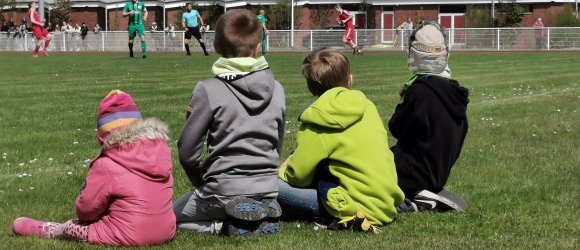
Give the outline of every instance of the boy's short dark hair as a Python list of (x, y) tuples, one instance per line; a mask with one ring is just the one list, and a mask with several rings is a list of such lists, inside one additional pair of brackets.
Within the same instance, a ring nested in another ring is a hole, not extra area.
[(302, 66), (302, 73), (306, 80), (309, 91), (315, 96), (319, 96), (328, 90), (335, 87), (348, 87), (350, 71), (350, 64), (348, 58), (338, 51), (326, 48), (321, 48), (310, 53), (304, 60)]
[(222, 15), (218, 20), (216, 24), (214, 46), (216, 52), (225, 58), (244, 57), (250, 57), (262, 39), (262, 27), (256, 15), (249, 10), (241, 9), (237, 10), (231, 10)]

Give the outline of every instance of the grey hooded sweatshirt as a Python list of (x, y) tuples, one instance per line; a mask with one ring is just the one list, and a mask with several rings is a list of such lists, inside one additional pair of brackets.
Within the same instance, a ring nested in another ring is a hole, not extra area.
[[(278, 192), (278, 167), (284, 132), (285, 117), (285, 95), (281, 84), (275, 80), (272, 72), (268, 67), (259, 71), (224, 74), (199, 82), (194, 89), (188, 111), (188, 117), (178, 142), (179, 159), (190, 181), (203, 192), (225, 196), (250, 195)], [(208, 155), (202, 160), (202, 149), (207, 136)]]

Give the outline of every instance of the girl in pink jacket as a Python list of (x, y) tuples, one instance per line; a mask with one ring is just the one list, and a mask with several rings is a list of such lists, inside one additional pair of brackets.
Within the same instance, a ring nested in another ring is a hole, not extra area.
[(139, 110), (130, 95), (118, 90), (113, 90), (101, 101), (97, 115), (98, 139), (103, 148), (91, 165), (81, 192), (76, 201), (76, 212), (78, 219), (60, 223), (39, 221), (24, 217), (16, 219), (13, 223), (13, 233), (20, 236), (32, 235), (42, 237), (84, 241), (94, 244), (133, 246), (142, 246), (162, 243), (171, 240), (175, 234), (176, 222), (172, 207), (173, 185), (171, 152), (168, 143), (168, 126), (156, 118), (142, 120)]

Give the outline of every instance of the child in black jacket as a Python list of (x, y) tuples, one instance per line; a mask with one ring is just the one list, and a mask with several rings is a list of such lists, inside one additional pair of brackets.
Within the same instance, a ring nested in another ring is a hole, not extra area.
[(443, 28), (436, 22), (426, 22), (415, 29), (410, 36), (409, 45), (408, 64), (413, 76), (408, 80), (400, 94), (401, 98), (389, 122), (389, 129), (391, 133), (398, 141), (391, 149), (394, 153), (399, 185), (407, 198), (399, 208), (404, 211), (422, 211), (426, 210), (445, 211), (455, 210), (462, 211), (467, 207), (462, 198), (443, 189), (448, 179), (452, 167), (459, 156), (468, 130), (468, 124), (466, 112), (468, 101), (468, 90), (460, 86), (458, 82), (451, 79), (451, 73), (448, 67), (448, 43)]

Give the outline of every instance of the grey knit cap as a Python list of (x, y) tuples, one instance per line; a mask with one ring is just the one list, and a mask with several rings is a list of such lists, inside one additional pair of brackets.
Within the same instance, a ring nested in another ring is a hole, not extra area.
[(443, 72), (447, 66), (448, 62), (448, 41), (443, 27), (436, 22), (424, 22), (423, 24), (417, 27), (411, 34), (409, 38), (409, 47), (408, 64), (409, 70), (415, 73), (435, 74), (439, 74)]

